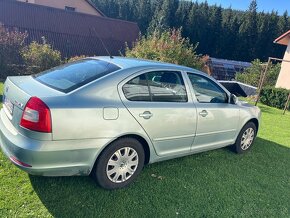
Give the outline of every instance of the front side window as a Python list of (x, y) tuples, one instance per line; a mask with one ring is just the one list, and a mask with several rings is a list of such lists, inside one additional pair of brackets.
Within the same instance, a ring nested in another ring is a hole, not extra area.
[(187, 102), (188, 100), (186, 91), (183, 79), (180, 72), (170, 71), (157, 71), (155, 72), (151, 72), (143, 74), (138, 76), (126, 83), (123, 87), (123, 91), (126, 98), (131, 101), (143, 101), (166, 102)]
[(226, 103), (228, 102), (228, 98), (226, 92), (211, 80), (203, 76), (191, 73), (188, 73), (189, 78), (193, 87), (198, 102), (203, 103)]

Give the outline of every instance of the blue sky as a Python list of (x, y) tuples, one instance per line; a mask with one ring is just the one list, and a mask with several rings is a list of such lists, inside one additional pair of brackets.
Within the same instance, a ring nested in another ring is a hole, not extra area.
[[(285, 11), (286, 10), (288, 10), (288, 13), (290, 13), (290, 1), (288, 0), (257, 0), (258, 7), (258, 11), (260, 11), (271, 12), (272, 10), (273, 9), (282, 15)], [(209, 5), (213, 5), (215, 4), (220, 5), (225, 8), (232, 7), (232, 9), (245, 10), (247, 10), (250, 4), (251, 0), (207, 0), (207, 1)], [(203, 2), (206, 0), (198, 0), (198, 2)]]

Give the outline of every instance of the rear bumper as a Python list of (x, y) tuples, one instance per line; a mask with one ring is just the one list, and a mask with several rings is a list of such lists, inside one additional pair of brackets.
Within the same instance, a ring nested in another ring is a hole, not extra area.
[[(105, 145), (109, 143), (112, 139), (92, 139), (74, 140), (52, 141), (42, 141), (29, 138), (19, 133), (11, 123), (2, 109), (0, 113), (0, 145), (3, 152), (16, 166), (30, 174), (34, 175), (51, 176), (61, 176), (84, 175), (88, 175), (92, 169), (97, 156)], [(31, 166), (32, 167), (23, 166), (21, 162)]]

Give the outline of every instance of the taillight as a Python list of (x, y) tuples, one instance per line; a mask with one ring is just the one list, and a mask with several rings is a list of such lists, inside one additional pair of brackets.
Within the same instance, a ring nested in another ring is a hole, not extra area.
[(40, 99), (36, 97), (31, 97), (27, 103), (24, 109), (20, 123), (20, 127), (21, 126), (30, 130), (41, 132), (50, 133), (51, 131), (51, 117), (50, 110), (46, 104)]

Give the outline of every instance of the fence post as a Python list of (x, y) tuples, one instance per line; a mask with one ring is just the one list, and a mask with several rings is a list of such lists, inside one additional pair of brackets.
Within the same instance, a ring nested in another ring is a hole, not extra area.
[(271, 59), (269, 56), (266, 68), (261, 78), (261, 81), (258, 87), (258, 91), (257, 98), (255, 104), (256, 107), (258, 102), (259, 101), (261, 92), (266, 76), (266, 74), (268, 70), (269, 64), (270, 66)]

